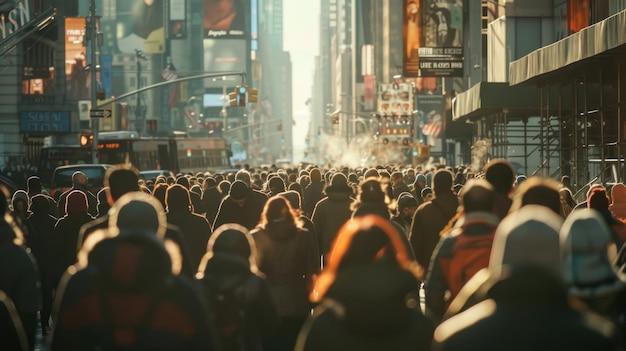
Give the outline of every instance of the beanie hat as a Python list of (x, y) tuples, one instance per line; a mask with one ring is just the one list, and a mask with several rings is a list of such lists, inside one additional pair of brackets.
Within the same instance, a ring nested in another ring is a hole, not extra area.
[(348, 185), (348, 181), (346, 177), (343, 173), (337, 172), (332, 176), (331, 180), (330, 185), (325, 188), (325, 193), (332, 192), (343, 192), (352, 193), (354, 189)]
[(399, 195), (398, 200), (398, 208), (401, 209), (409, 207), (417, 207), (418, 205), (417, 201), (413, 195), (407, 192), (404, 192)]
[(426, 182), (427, 180), (425, 175), (420, 173), (420, 174), (417, 175), (415, 179), (416, 183), (418, 181), (421, 181)]
[(422, 198), (424, 198), (428, 195), (433, 193), (432, 188), (431, 188), (427, 186), (428, 187), (426, 187), (422, 189), (420, 194)]
[(360, 193), (359, 197), (361, 202), (374, 203), (384, 203), (386, 194), (382, 189), (381, 183), (376, 179), (370, 179), (363, 182), (360, 187)]
[(26, 207), (28, 207), (29, 201), (29, 199), (27, 193), (23, 190), (17, 190), (13, 195), (11, 202), (12, 208), (15, 209), (17, 201), (21, 201), (25, 202)]
[(291, 190), (283, 192), (282, 192), (277, 195), (282, 196), (287, 199), (291, 207), (296, 210), (301, 208), (301, 200), (300, 195), (297, 191)]
[(231, 198), (237, 200), (241, 200), (247, 198), (247, 197), (250, 192), (250, 188), (244, 182), (240, 180), (237, 180), (232, 183), (230, 187), (229, 194)]
[(167, 229), (167, 220), (165, 212), (158, 199), (151, 195), (139, 191), (127, 193), (117, 200), (110, 211), (109, 224), (109, 228), (117, 228), (120, 235), (131, 234), (146, 234), (155, 235), (155, 238), (163, 238)]
[(560, 255), (560, 249), (559, 232), (563, 221), (562, 217), (540, 205), (529, 205), (521, 207), (513, 216), (506, 216), (496, 228), (489, 264), (489, 268), (494, 278), (499, 279), (504, 275), (504, 265), (513, 269), (525, 266), (533, 266), (540, 267), (556, 277), (561, 277), (562, 273)]
[(589, 209), (581, 209), (571, 213), (564, 223), (560, 232), (561, 246), (561, 255), (563, 259), (563, 276), (569, 292), (575, 296), (584, 297), (598, 296), (611, 293), (623, 288), (625, 284), (619, 280), (613, 270), (606, 249), (611, 240), (610, 230), (599, 213)]
[(588, 199), (588, 207), (599, 210), (605, 209), (609, 209), (609, 199), (605, 189), (601, 187), (596, 187), (590, 192)]
[(86, 213), (88, 209), (88, 205), (87, 196), (82, 191), (78, 190), (73, 190), (68, 194), (66, 202), (66, 214), (79, 213)]

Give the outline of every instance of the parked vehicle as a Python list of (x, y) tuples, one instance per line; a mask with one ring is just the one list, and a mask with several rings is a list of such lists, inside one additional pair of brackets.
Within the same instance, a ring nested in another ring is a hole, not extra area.
[(87, 187), (92, 193), (96, 194), (104, 185), (104, 179), (107, 169), (112, 166), (108, 164), (77, 164), (58, 167), (54, 170), (50, 187), (50, 192), (51, 196), (55, 197), (61, 193), (72, 187), (72, 175), (77, 171), (84, 172), (88, 179), (88, 183)]

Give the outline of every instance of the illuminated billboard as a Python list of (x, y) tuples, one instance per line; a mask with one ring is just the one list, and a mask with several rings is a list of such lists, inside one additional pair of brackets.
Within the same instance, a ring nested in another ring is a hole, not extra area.
[(461, 77), (463, 73), (463, 0), (403, 0), (403, 57), (404, 77)]
[(204, 38), (219, 39), (244, 39), (248, 38), (248, 29), (250, 9), (250, 0), (204, 0), (203, 15), (203, 20)]
[(140, 0), (116, 0), (116, 17), (117, 21), (116, 30), (117, 47), (120, 52), (127, 53), (135, 53), (135, 50), (140, 50), (147, 54), (158, 54), (163, 53), (165, 49), (164, 14), (164, 6), (165, 0), (154, 0), (150, 1)]
[(83, 45), (83, 39), (85, 32), (85, 17), (65, 17), (65, 59), (66, 87), (66, 97), (70, 100), (88, 100), (90, 97), (90, 86), (88, 78), (88, 73), (85, 69), (86, 65), (85, 54), (87, 49)]

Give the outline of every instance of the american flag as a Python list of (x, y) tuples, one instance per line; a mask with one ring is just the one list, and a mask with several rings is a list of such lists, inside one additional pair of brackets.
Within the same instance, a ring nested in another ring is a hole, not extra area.
[(432, 121), (422, 126), (422, 133), (425, 135), (430, 136), (433, 138), (438, 138), (440, 131), (441, 133), (442, 126), (440, 122), (436, 122)]

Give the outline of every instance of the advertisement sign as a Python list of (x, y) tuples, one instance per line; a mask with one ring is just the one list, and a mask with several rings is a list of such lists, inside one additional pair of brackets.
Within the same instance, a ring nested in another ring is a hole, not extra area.
[(417, 109), (418, 111), (417, 126), (416, 130), (418, 134), (417, 137), (421, 140), (423, 144), (434, 146), (435, 144), (434, 140), (441, 138), (444, 127), (444, 118), (445, 100), (443, 95), (417, 95)]
[(381, 116), (411, 116), (413, 109), (413, 85), (406, 83), (402, 83), (400, 84), (380, 84), (378, 89), (377, 114)]
[(187, 23), (186, 22), (186, 0), (169, 0), (168, 37), (172, 39), (182, 39), (186, 38), (187, 33), (186, 32)]
[(246, 39), (249, 20), (248, 21), (250, 11), (249, 0), (204, 0), (203, 15), (204, 38), (219, 39)]
[(66, 133), (71, 131), (70, 124), (70, 111), (53, 112), (25, 111), (20, 113), (19, 117), (20, 121), (20, 133)]
[(83, 46), (83, 38), (85, 34), (85, 17), (65, 17), (65, 71), (67, 80), (66, 85), (66, 95), (68, 100), (86, 100), (90, 98), (90, 86), (88, 83), (88, 73), (85, 69), (86, 65), (85, 57), (86, 47)]
[(403, 49), (404, 77), (461, 77), (463, 73), (463, 0), (404, 0), (403, 31)]
[(120, 52), (127, 53), (135, 53), (135, 50), (140, 50), (147, 54), (158, 54), (163, 53), (165, 48), (164, 15), (164, 6), (165, 0), (155, 0), (151, 1), (139, 0), (116, 0), (116, 12), (117, 24), (116, 31), (117, 47)]
[[(204, 72), (211, 72), (240, 71), (246, 71), (247, 67), (247, 59), (249, 56), (246, 50), (246, 39), (241, 39), (237, 40), (231, 39), (204, 39)], [(222, 81), (205, 80), (205, 87), (222, 87), (223, 85), (232, 86), (236, 86), (234, 78), (232, 84)]]

